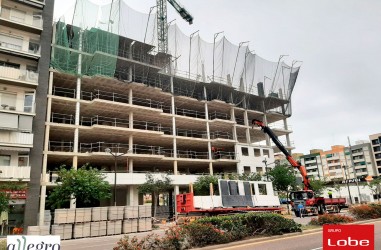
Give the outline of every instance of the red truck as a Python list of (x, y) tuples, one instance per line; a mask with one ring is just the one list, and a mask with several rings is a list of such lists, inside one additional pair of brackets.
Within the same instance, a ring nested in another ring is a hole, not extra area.
[(302, 191), (291, 192), (289, 198), (290, 198), (293, 209), (296, 216), (300, 216), (299, 212), (298, 205), (302, 204), (304, 208), (305, 214), (314, 214), (312, 215), (322, 214), (326, 212), (334, 212), (338, 213), (342, 208), (347, 207), (346, 200), (345, 198), (332, 198), (316, 197), (314, 193), (310, 184), (310, 181), (307, 175), (306, 168), (302, 166), (300, 162), (295, 161), (290, 154), (279, 140), (272, 130), (261, 121), (254, 119), (252, 121), (253, 128), (255, 125), (261, 127), (261, 130), (269, 136), (274, 143), (285, 156), (288, 161), (293, 167), (297, 168), (302, 176), (304, 186)]

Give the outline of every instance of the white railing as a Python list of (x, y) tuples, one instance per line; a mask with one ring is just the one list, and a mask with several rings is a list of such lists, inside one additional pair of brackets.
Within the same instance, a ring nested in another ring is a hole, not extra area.
[(30, 175), (31, 167), (29, 166), (0, 166), (1, 175), (0, 173), (1, 180), (2, 179), (12, 179), (16, 180), (21, 179), (24, 181), (26, 180), (30, 180)]
[[(117, 173), (117, 177), (116, 182), (119, 185), (140, 185), (146, 182), (146, 174), (144, 173)], [(189, 185), (189, 183), (194, 183), (200, 175), (169, 175), (168, 177), (172, 180), (172, 184), (175, 185)], [(112, 186), (115, 182), (114, 176), (114, 173), (106, 173), (106, 178), (105, 180), (109, 182)], [(156, 173), (152, 175), (156, 178), (161, 178), (162, 174), (156, 174)]]
[(0, 134), (0, 142), (6, 144), (14, 144), (23, 145), (27, 147), (32, 147), (33, 143), (33, 134), (31, 133), (11, 132), (7, 133)]
[(27, 70), (23, 70), (5, 66), (0, 66), (0, 79), (1, 77), (3, 78), (21, 81), (24, 81), (34, 83), (38, 83), (38, 73), (31, 71)]

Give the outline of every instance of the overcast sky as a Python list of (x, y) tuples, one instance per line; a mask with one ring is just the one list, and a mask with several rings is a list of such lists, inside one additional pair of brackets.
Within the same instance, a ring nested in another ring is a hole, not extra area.
[[(369, 134), (381, 133), (381, 113), (380, 109), (381, 85), (381, 68), (380, 64), (381, 54), (381, 1), (377, 0), (244, 0), (238, 1), (224, 0), (179, 0), (193, 16), (195, 21), (190, 27), (173, 9), (168, 3), (168, 21), (177, 18), (176, 22), (187, 35), (199, 29), (202, 39), (213, 42), (213, 33), (223, 31), (228, 40), (237, 43), (250, 40), (250, 49), (268, 60), (277, 61), (280, 55), (290, 55), (284, 62), (291, 64), (291, 60), (299, 60), (303, 62), (292, 98), (293, 114), (289, 121), (293, 131), (291, 138), (297, 148), (293, 152), (309, 153), (309, 149), (317, 148), (328, 150), (331, 145), (348, 145), (347, 136), (349, 136), (353, 145), (357, 140), (369, 140)], [(132, 8), (148, 14), (150, 7), (156, 5), (156, 0), (125, 0)], [(55, 18), (63, 14), (74, 4), (76, 0), (56, 0)], [(110, 0), (94, 0), (94, 2), (110, 3)]]

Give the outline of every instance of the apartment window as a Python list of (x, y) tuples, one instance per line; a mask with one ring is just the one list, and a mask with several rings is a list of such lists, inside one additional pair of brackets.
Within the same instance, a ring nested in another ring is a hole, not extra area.
[(1, 61), (0, 59), (0, 66), (8, 67), (11, 68), (20, 69), (20, 64), (13, 63), (9, 62)]
[(29, 166), (29, 156), (27, 155), (19, 155), (18, 158), (18, 166), (20, 167)]
[(263, 167), (256, 167), (256, 172), (258, 173), (262, 173), (263, 171)]
[(267, 195), (267, 191), (266, 184), (258, 184), (259, 194), (262, 195)]
[(270, 157), (270, 153), (269, 150), (265, 149), (263, 149), (263, 155), (268, 157), (269, 158)]
[(241, 149), (243, 157), (244, 156), (249, 156), (248, 149), (247, 147), (242, 147)]
[(29, 112), (29, 113), (33, 111), (34, 94), (35, 93), (26, 93), (24, 96), (24, 112)]
[(42, 14), (41, 12), (34, 12), (33, 15), (33, 25), (37, 26), (41, 26)]
[(0, 166), (10, 166), (11, 158), (11, 156), (9, 155), (0, 155)]
[(0, 103), (2, 108), (4, 109), (8, 108), (7, 109), (12, 107), (12, 108), (16, 106), (16, 102), (17, 96), (16, 94), (8, 93), (6, 93), (0, 92)]
[(376, 145), (379, 144), (379, 140), (378, 139), (374, 139), (373, 141), (372, 139), (372, 145)]
[(246, 174), (250, 174), (251, 173), (251, 169), (250, 166), (244, 166), (244, 173)]
[(261, 155), (260, 149), (254, 148), (254, 156), (256, 157), (260, 157)]
[(31, 53), (39, 53), (40, 49), (40, 46), (39, 41), (31, 40), (29, 42), (29, 46), (28, 51)]
[(0, 46), (5, 47), (11, 49), (18, 50), (22, 50), (22, 47), (23, 41), (22, 37), (12, 36), (7, 34), (1, 33), (0, 34)]

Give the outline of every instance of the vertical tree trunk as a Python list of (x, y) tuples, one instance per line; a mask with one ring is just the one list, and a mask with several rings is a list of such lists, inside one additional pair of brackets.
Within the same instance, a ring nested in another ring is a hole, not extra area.
[(156, 217), (157, 205), (157, 200), (158, 196), (155, 192), (153, 195), (154, 196), (152, 201), (154, 205), (153, 216), (154, 217)]
[(288, 215), (290, 215), (289, 200), (288, 202), (289, 197), (288, 199), (289, 193), (287, 190), (286, 195), (286, 200)]

